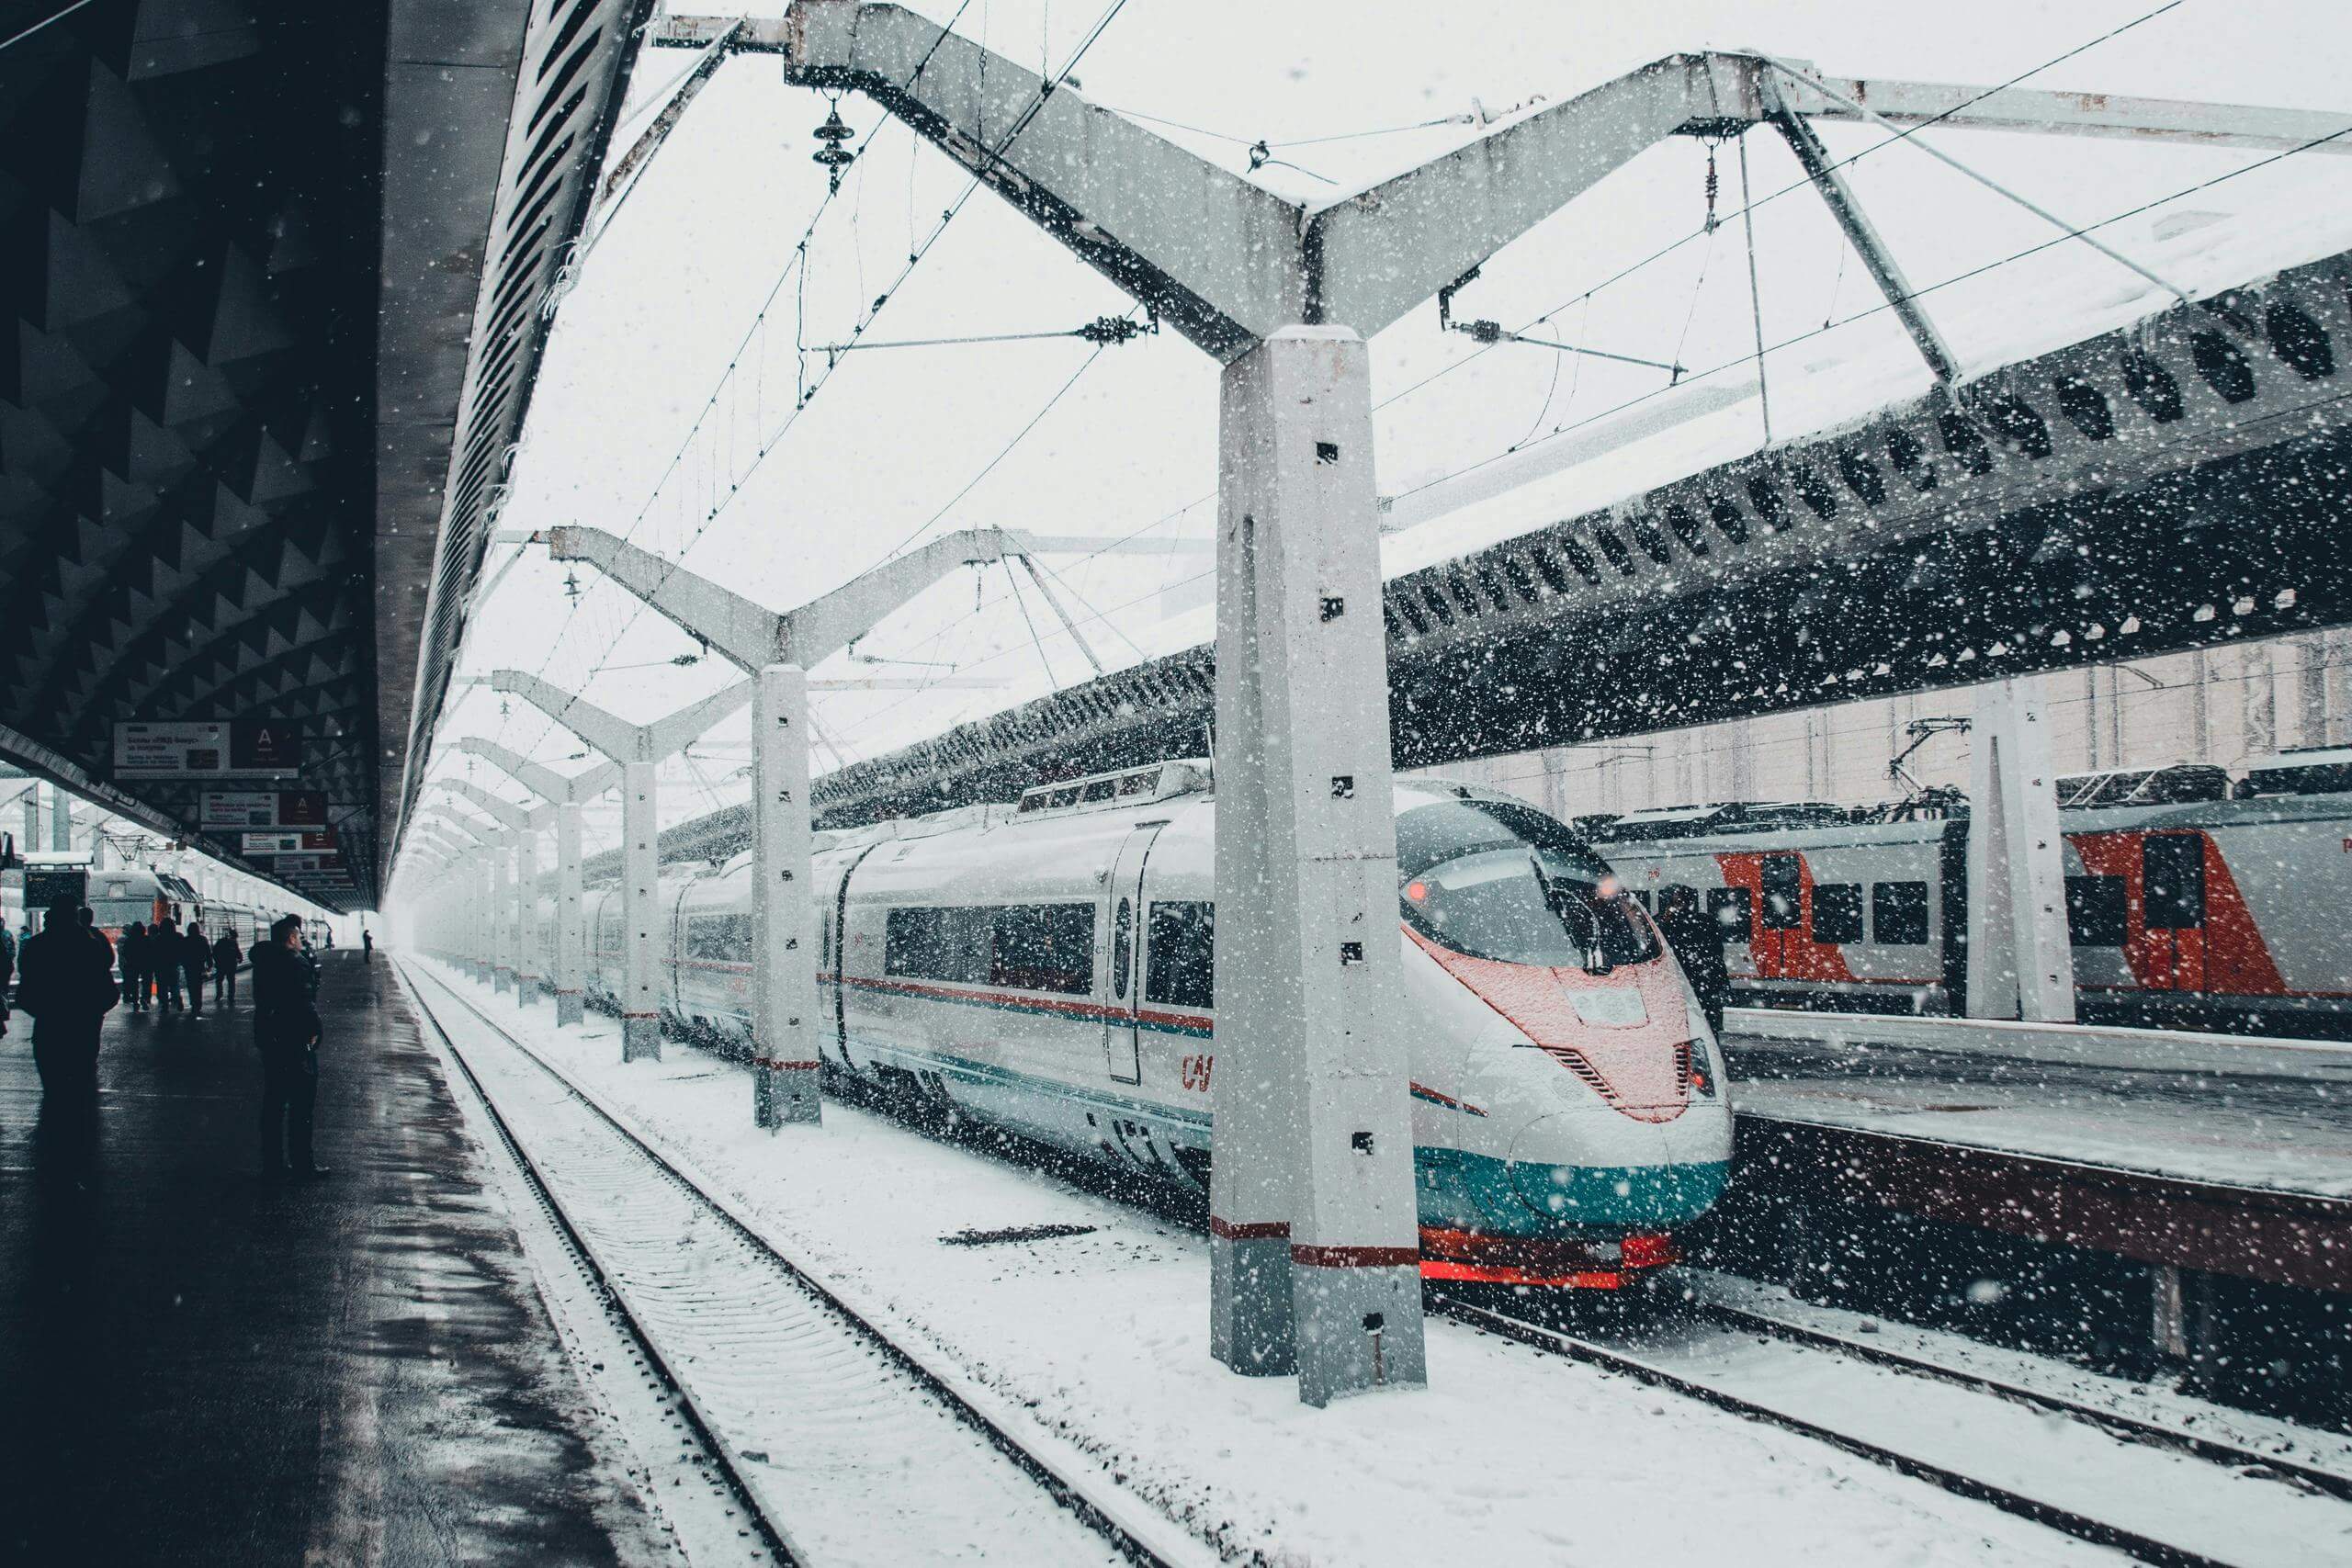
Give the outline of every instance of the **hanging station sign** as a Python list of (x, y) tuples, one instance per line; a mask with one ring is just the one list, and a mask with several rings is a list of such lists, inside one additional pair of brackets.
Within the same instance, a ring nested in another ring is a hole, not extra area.
[(295, 726), (277, 722), (239, 720), (161, 723), (117, 723), (114, 739), (114, 775), (119, 779), (273, 778), (297, 776), (300, 766), (300, 739)]
[(243, 791), (207, 790), (200, 793), (200, 826), (209, 829), (319, 829), (327, 827), (329, 805), (323, 791)]
[(338, 848), (334, 829), (266, 832), (247, 832), (243, 835), (243, 852), (248, 856), (282, 856), (304, 854), (332, 853)]

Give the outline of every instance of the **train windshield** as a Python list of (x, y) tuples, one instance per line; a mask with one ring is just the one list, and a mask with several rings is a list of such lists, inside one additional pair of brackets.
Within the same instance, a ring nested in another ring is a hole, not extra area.
[(1411, 927), (1441, 945), (1472, 956), (1513, 963), (1580, 967), (1596, 972), (1659, 956), (1656, 940), (1605, 863), (1562, 825), (1531, 807), (1484, 799), (1438, 802), (1406, 811), (1396, 820), (1401, 910)]

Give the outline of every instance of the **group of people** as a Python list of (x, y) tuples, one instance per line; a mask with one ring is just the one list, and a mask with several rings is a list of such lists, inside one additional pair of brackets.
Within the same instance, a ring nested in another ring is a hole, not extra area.
[[(14, 1009), (34, 1018), (32, 1047), (46, 1106), (79, 1130), (95, 1130), (97, 1102), (96, 1067), (103, 1018), (126, 999), (143, 1011), (141, 986), (158, 982), (167, 994), (176, 993), (178, 975), (187, 975), (191, 1010), (200, 1014), (199, 978), (210, 967), (218, 987), (225, 970), (232, 997), (235, 968), (245, 957), (231, 932), (207, 944), (197, 923), (182, 933), (169, 919), (125, 930), (119, 982), (116, 944), (96, 927), (90, 908), (67, 899), (48, 908), (42, 931), (17, 943), (0, 942), (0, 1037), (9, 1033), (8, 986), (19, 973)], [(271, 926), (267, 942), (253, 949), (254, 1037), (263, 1066), (259, 1174), (265, 1181), (327, 1174), (313, 1157), (312, 1127), (319, 1044), (324, 1029), (316, 1007), (320, 969), (303, 941), (301, 918), (288, 914)], [(144, 948), (134, 960), (133, 932)]]
[(126, 928), (117, 949), (124, 1001), (141, 1013), (155, 1006), (167, 1014), (182, 1008), (181, 980), (185, 977), (187, 1010), (200, 1017), (203, 1010), (202, 990), (205, 975), (211, 975), (216, 1006), (234, 1004), (237, 975), (246, 956), (232, 930), (226, 930), (215, 940), (207, 941), (199, 922), (191, 921), (184, 932), (168, 915), (149, 926), (134, 920)]

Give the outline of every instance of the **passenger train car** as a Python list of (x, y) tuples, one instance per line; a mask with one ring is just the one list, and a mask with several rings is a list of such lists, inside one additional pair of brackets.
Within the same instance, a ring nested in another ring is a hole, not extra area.
[(93, 871), (87, 876), (85, 898), (97, 927), (117, 942), (130, 923), (150, 924), (168, 917), (176, 920), (184, 931), (192, 919), (201, 924), (208, 937), (217, 938), (224, 925), (235, 930), (242, 947), (249, 949), (276, 915), (273, 911), (241, 903), (204, 899), (193, 884), (175, 874), (134, 867)]
[[(2352, 751), (2264, 759), (2234, 782), (2220, 769), (2187, 767), (2060, 780), (2069, 923), (2081, 1016), (2089, 1020), (2282, 1034), (2352, 1035)], [(1966, 816), (1933, 819), (1759, 827), (1697, 822), (1685, 836), (1645, 838), (1646, 824), (1613, 824), (1594, 829), (1634, 895), (1650, 902), (1669, 884), (1698, 888), (1726, 926), (1735, 1002), (1836, 1010), (1950, 1014), (1963, 1011), (1966, 966)]]
[[(1215, 1028), (1214, 798), (1206, 762), (1171, 762), (1030, 790), (1020, 801), (890, 824), (838, 840), (816, 856), (828, 1068), (1125, 1170), (1205, 1187), (1211, 1155)], [(1396, 787), (1401, 951), (1425, 1275), (1442, 1279), (1611, 1289), (1675, 1257), (1671, 1232), (1710, 1208), (1726, 1181), (1732, 1123), (1719, 1052), (1681, 974), (1645, 910), (1619, 892), (1611, 869), (1561, 824), (1511, 797), (1465, 785), (1418, 782)], [(663, 881), (667, 1021), (725, 1046), (748, 1044), (752, 924), (747, 862)], [(588, 986), (612, 1006), (621, 985), (620, 894), (609, 887), (588, 896)]]

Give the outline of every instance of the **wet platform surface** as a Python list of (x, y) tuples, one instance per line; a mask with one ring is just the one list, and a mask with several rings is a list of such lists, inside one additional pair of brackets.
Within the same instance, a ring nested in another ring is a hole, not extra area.
[(549, 1325), (511, 1224), (484, 1186), (475, 1145), (387, 964), (327, 953), (317, 1149), (332, 1176), (283, 1187), (255, 1180), (259, 1075), (248, 1002), (227, 1016), (108, 1015), (99, 1068), (101, 1101), (94, 1143), (46, 1117), (21, 1013), (0, 1045), (0, 1562), (40, 1563), (643, 1562), (669, 1558)]

